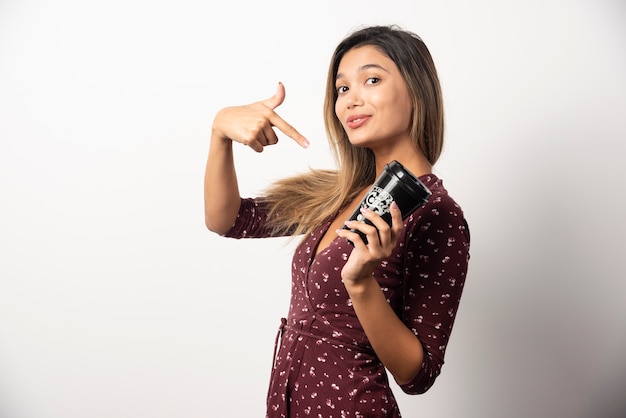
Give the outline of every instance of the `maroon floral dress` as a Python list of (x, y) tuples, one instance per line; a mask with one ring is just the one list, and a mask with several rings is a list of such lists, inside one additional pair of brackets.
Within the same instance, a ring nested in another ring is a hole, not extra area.
[[(328, 219), (324, 224), (304, 238), (293, 255), (291, 302), (288, 315), (281, 323), (267, 398), (267, 417), (352, 417), (401, 417), (397, 404), (390, 387), (386, 370), (372, 349), (353, 309), (347, 292), (341, 281), (340, 273), (353, 247), (344, 239), (337, 238), (317, 254), (317, 244), (334, 219)], [(392, 308), (423, 345), (425, 354), (420, 370), (409, 383), (399, 386), (407, 394), (419, 394), (429, 389), (439, 375), (465, 281), (469, 258), (469, 230), (461, 209), (448, 194), (440, 179), (431, 174), (419, 178), (433, 192), (428, 203), (417, 210), (404, 221), (404, 229), (391, 256), (380, 264), (374, 274)], [(243, 199), (237, 220), (226, 236), (237, 238), (257, 238), (270, 236), (265, 224), (266, 214), (262, 199)]]

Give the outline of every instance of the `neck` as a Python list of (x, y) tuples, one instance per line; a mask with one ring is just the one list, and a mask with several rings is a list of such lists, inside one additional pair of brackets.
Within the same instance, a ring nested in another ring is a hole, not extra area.
[(376, 177), (384, 170), (385, 165), (394, 160), (398, 161), (400, 163), (410, 171), (417, 177), (432, 173), (432, 166), (425, 157), (424, 155), (417, 151), (412, 153), (396, 153), (384, 155), (375, 155), (376, 159)]
[(370, 148), (374, 155), (376, 163), (376, 175), (378, 176), (383, 170), (385, 165), (394, 160), (398, 161), (416, 176), (418, 177), (423, 175), (432, 173), (432, 166), (425, 156), (415, 145), (408, 135), (403, 140), (391, 141), (374, 148)]

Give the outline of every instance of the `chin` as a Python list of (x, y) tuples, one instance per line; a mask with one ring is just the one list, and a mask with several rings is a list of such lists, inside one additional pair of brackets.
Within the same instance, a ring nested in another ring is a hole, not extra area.
[(369, 147), (367, 146), (373, 142), (366, 138), (352, 138), (348, 137), (349, 142), (355, 147), (363, 148), (364, 147)]

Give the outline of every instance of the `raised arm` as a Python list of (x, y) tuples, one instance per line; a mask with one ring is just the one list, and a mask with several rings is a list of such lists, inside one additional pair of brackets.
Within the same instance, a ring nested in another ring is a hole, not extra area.
[(265, 146), (276, 144), (279, 140), (273, 128), (274, 126), (304, 147), (308, 147), (308, 141), (297, 131), (280, 117), (274, 110), (285, 100), (285, 87), (279, 83), (276, 93), (269, 99), (242, 106), (224, 108), (217, 113), (212, 126), (211, 139), (205, 173), (204, 184), (205, 221), (208, 229), (221, 235), (225, 234), (233, 224), (239, 211), (240, 197), (233, 155), (232, 143), (237, 142), (248, 146), (257, 152), (262, 152)]

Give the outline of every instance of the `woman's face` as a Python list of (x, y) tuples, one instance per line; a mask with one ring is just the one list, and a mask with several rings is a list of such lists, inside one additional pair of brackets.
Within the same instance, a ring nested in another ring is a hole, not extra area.
[(375, 151), (389, 149), (400, 142), (410, 140), (410, 126), (413, 107), (409, 93), (403, 78), (394, 62), (374, 46), (367, 45), (349, 50), (340, 61), (336, 79), (337, 99), (335, 105), (335, 112), (351, 143), (356, 146), (367, 147)]

